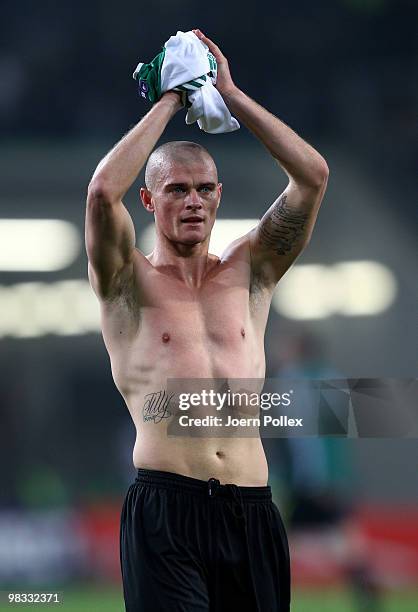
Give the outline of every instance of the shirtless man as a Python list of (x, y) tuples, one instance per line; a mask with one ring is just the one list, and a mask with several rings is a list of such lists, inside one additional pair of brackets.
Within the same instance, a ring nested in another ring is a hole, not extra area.
[[(279, 512), (271, 499), (266, 460), (260, 437), (183, 437), (166, 435), (171, 416), (166, 399), (168, 378), (263, 378), (265, 374), (264, 335), (271, 298), (276, 284), (308, 243), (327, 184), (328, 169), (323, 157), (282, 122), (243, 93), (233, 82), (225, 55), (197, 29), (196, 33), (218, 59), (218, 89), (232, 113), (262, 142), (290, 179), (286, 188), (264, 215), (257, 227), (228, 247), (220, 259), (208, 253), (208, 245), (222, 191), (213, 159), (202, 146), (182, 141), (166, 144), (152, 151), (169, 121), (182, 106), (178, 93), (167, 91), (134, 128), (100, 162), (89, 185), (86, 218), (86, 238), (90, 282), (100, 302), (104, 340), (110, 356), (113, 378), (125, 401), (138, 432), (132, 458), (139, 475), (126, 494), (121, 521), (121, 558), (125, 603), (127, 612), (236, 610), (288, 611), (290, 607), (290, 576), (287, 540)], [(142, 204), (155, 217), (156, 247), (147, 257), (135, 247), (134, 225), (122, 199), (146, 163), (145, 184), (140, 191)]]

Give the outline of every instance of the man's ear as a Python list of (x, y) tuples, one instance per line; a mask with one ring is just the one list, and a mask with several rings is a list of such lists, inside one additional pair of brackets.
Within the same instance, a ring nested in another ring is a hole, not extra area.
[(219, 201), (217, 207), (218, 208), (219, 206), (222, 193), (223, 185), (222, 183), (218, 183), (217, 187), (218, 189), (219, 197)]
[(154, 206), (152, 202), (152, 195), (150, 191), (146, 188), (141, 186), (140, 191), (140, 195), (144, 208), (149, 212), (154, 212)]

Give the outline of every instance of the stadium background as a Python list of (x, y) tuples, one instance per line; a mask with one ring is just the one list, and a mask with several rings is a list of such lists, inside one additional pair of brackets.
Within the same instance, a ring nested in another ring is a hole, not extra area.
[[(291, 126), (325, 156), (332, 174), (311, 244), (288, 275), (272, 309), (266, 337), (268, 374), (275, 377), (284, 366), (304, 369), (303, 349), (294, 350), (295, 338), (314, 343), (319, 366), (345, 377), (412, 378), (416, 371), (416, 235), (413, 231), (417, 199), (416, 164), (418, 152), (417, 4), (406, 0), (328, 0), (269, 3), (177, 3), (161, 0), (150, 3), (118, 2), (35, 3), (26, 1), (2, 6), (0, 65), (0, 215), (0, 367), (1, 428), (0, 433), (0, 588), (29, 592), (46, 587), (64, 592), (64, 610), (122, 610), (118, 557), (118, 515), (125, 492), (134, 475), (130, 462), (134, 432), (124, 403), (113, 385), (108, 358), (98, 331), (98, 310), (87, 284), (83, 232), (86, 186), (99, 159), (150, 107), (138, 98), (131, 74), (138, 61), (150, 61), (166, 39), (177, 31), (199, 27), (223, 49), (237, 85)], [(386, 610), (415, 610), (418, 602), (418, 450), (416, 438), (339, 439), (328, 484), (350, 508), (365, 537)], [(160, 140), (189, 139), (205, 145), (215, 158), (225, 188), (218, 220), (257, 219), (285, 186), (285, 176), (244, 126), (236, 133), (218, 136), (201, 133), (196, 125), (187, 127), (180, 111)], [(302, 537), (302, 554), (294, 558), (294, 611), (356, 610), (353, 597), (332, 557), (323, 572), (305, 560)], [(285, 457), (277, 440), (266, 444), (276, 501), (286, 517), (292, 499)], [(136, 224), (139, 245), (151, 220), (138, 202), (139, 178), (125, 200)], [(55, 224), (29, 225), (24, 220), (55, 220)], [(319, 548), (320, 559), (327, 560), (328, 550)], [(231, 237), (233, 227), (218, 225)]]

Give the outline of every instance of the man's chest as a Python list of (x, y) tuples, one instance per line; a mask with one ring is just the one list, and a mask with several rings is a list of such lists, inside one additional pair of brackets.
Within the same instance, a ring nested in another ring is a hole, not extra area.
[(243, 340), (250, 331), (251, 322), (249, 304), (249, 289), (247, 283), (236, 284), (228, 283), (225, 276), (211, 279), (204, 283), (201, 287), (192, 289), (174, 280), (156, 280), (148, 292), (142, 308), (141, 320), (143, 325), (143, 332), (148, 333), (165, 335), (166, 342), (177, 341), (187, 344), (191, 342), (224, 343), (235, 343)]
[[(130, 286), (129, 300), (123, 300), (120, 307), (110, 309), (104, 318), (104, 331), (107, 339), (123, 347), (127, 341), (130, 346), (140, 346), (146, 350), (164, 349), (164, 354), (168, 351), (197, 350), (206, 351), (210, 346), (232, 350), (246, 350), (256, 341), (257, 345), (263, 337), (268, 310), (268, 302), (264, 298), (258, 299), (255, 307), (254, 297), (250, 292), (250, 282), (249, 265), (239, 264), (219, 266), (201, 282), (198, 287), (186, 282), (165, 270), (164, 273), (153, 269), (150, 274), (138, 275), (134, 287)], [(133, 327), (129, 326), (132, 318), (137, 322)], [(124, 303), (131, 305), (125, 307)]]
[[(186, 371), (189, 377), (252, 377), (262, 375), (264, 364), (263, 350), (264, 322), (260, 322), (251, 314), (251, 300), (248, 278), (232, 274), (213, 275), (198, 288), (190, 287), (174, 278), (162, 274), (150, 277), (141, 286), (139, 317), (139, 324), (134, 334), (125, 334), (121, 322), (123, 316), (115, 323), (115, 311), (106, 318), (105, 340), (111, 354), (114, 371), (121, 387), (125, 388), (122, 380), (128, 376), (134, 380), (137, 370), (152, 363), (153, 370), (175, 378), (184, 377)], [(123, 364), (123, 372), (118, 369), (118, 363)], [(127, 372), (127, 368), (133, 370), (133, 374)]]

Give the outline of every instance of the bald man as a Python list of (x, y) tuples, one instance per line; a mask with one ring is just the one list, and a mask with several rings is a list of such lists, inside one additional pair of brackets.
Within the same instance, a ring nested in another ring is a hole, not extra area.
[[(86, 240), (91, 284), (100, 302), (103, 336), (110, 358), (114, 380), (128, 407), (138, 434), (132, 456), (139, 475), (128, 491), (122, 511), (120, 542), (125, 604), (128, 612), (236, 610), (287, 612), (290, 608), (290, 576), (287, 538), (278, 508), (272, 501), (266, 460), (260, 437), (192, 437), (167, 435), (173, 416), (168, 379), (212, 379), (265, 378), (264, 334), (273, 288), (309, 241), (329, 175), (325, 160), (286, 125), (243, 93), (233, 82), (226, 58), (214, 43), (196, 29), (195, 33), (206, 43), (218, 62), (217, 88), (232, 112), (265, 146), (290, 179), (288, 185), (253, 230), (231, 244), (220, 258), (208, 253), (209, 240), (221, 198), (222, 187), (214, 160), (202, 146), (188, 141), (169, 142), (152, 151), (169, 121), (182, 107), (178, 93), (168, 91), (99, 164), (89, 185), (86, 218)], [(155, 220), (156, 246), (147, 256), (135, 247), (134, 225), (122, 199), (147, 161), (144, 186), (140, 191), (142, 203)]]

